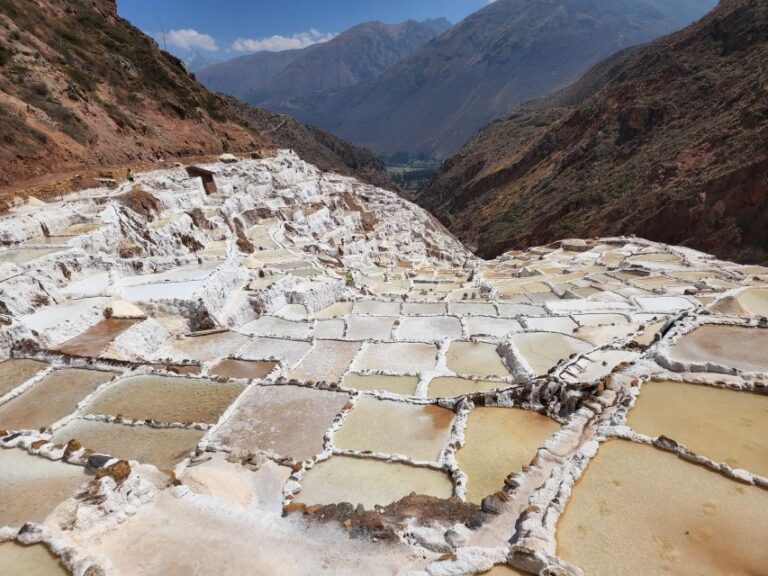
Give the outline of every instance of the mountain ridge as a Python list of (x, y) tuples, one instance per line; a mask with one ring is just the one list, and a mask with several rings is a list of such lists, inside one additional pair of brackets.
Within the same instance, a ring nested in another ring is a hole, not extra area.
[(297, 98), (276, 111), (289, 113), (301, 120), (321, 127), (382, 154), (402, 152), (424, 153), (443, 159), (458, 150), (475, 131), (521, 102), (548, 94), (576, 79), (592, 65), (618, 50), (647, 41), (685, 26), (714, 5), (714, 0), (686, 0), (672, 5), (658, 0), (623, 0), (614, 4), (592, 0), (496, 0), (459, 23), (374, 79), (343, 89)]
[(610, 235), (634, 233), (657, 241), (690, 246), (740, 261), (768, 261), (768, 130), (768, 80), (764, 64), (768, 59), (768, 5), (765, 1), (724, 0), (713, 12), (686, 29), (602, 63), (587, 78), (550, 99), (529, 104), (481, 131), (455, 156), (450, 159), (417, 201), (432, 211), (459, 237), (475, 245), (481, 255), (488, 256), (531, 243), (545, 243), (557, 237)]
[[(294, 120), (257, 110), (243, 111), (221, 96), (209, 92), (192, 77), (179, 59), (161, 50), (155, 41), (119, 16), (115, 0), (37, 0), (32, 4), (17, 0), (0, 0), (0, 139), (0, 186), (11, 193), (20, 182), (81, 169), (104, 169), (113, 166), (151, 162), (164, 158), (210, 155), (294, 143), (298, 152), (313, 158), (325, 169), (360, 175), (380, 185), (394, 187), (381, 165), (372, 155), (330, 135), (306, 129)], [(292, 132), (301, 132), (305, 138), (293, 138)]]
[(398, 24), (388, 24), (378, 21), (371, 21), (358, 24), (328, 41), (311, 45), (305, 48), (275, 52), (264, 51), (239, 57), (198, 71), (197, 76), (209, 89), (230, 94), (256, 105), (274, 109), (285, 99), (321, 91), (342, 88), (373, 78), (448, 28), (451, 24), (443, 18), (420, 21), (408, 20)]

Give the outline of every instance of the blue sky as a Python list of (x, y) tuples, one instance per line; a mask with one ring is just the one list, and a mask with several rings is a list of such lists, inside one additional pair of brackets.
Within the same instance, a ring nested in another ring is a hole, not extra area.
[(379, 20), (389, 23), (397, 23), (411, 18), (419, 20), (444, 16), (455, 23), (486, 4), (487, 0), (207, 0), (118, 0), (118, 8), (121, 15), (149, 34), (159, 38), (161, 18), (169, 50), (181, 55), (198, 52), (212, 58), (225, 59), (261, 49), (283, 49), (303, 46), (326, 39), (356, 24), (370, 20)]

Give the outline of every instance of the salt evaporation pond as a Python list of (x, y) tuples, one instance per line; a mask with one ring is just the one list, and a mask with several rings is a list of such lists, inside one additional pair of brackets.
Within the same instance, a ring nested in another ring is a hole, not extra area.
[(3, 576), (68, 576), (69, 572), (65, 569), (59, 560), (42, 544), (38, 544), (26, 546), (15, 542), (0, 543), (0, 564)]
[(337, 382), (341, 381), (343, 375), (357, 354), (360, 347), (360, 342), (346, 342), (331, 340), (317, 340), (309, 353), (289, 376), (293, 378), (305, 381), (316, 381)]
[(670, 352), (670, 358), (680, 362), (701, 364), (714, 363), (746, 371), (768, 371), (768, 329), (753, 328), (725, 325), (716, 325), (708, 324), (697, 328), (682, 337), (672, 348)]
[(56, 351), (66, 354), (78, 356), (95, 357), (100, 355), (109, 345), (115, 338), (130, 328), (139, 321), (135, 319), (126, 319), (110, 318), (104, 320), (93, 326), (81, 334), (73, 338), (54, 348)]
[(88, 481), (89, 477), (84, 467), (49, 460), (43, 457), (31, 455), (21, 449), (0, 449), (0, 526), (11, 526), (20, 527), (27, 522), (42, 522), (60, 503), (74, 495), (80, 485)]
[(34, 260), (63, 251), (61, 248), (20, 248), (16, 249), (11, 249), (0, 251), (0, 262), (5, 262), (15, 264), (25, 264)]
[(764, 538), (768, 530), (768, 490), (739, 483), (710, 470), (685, 461), (674, 455), (652, 447), (620, 440), (611, 440), (602, 445), (573, 491), (559, 524), (557, 534), (559, 556), (583, 569), (585, 574), (621, 574), (627, 576), (646, 576), (650, 574), (667, 574), (671, 576), (696, 576), (754, 575), (763, 574), (768, 563), (768, 547)]
[(542, 376), (546, 374), (556, 365), (573, 354), (586, 352), (592, 349), (591, 345), (579, 339), (559, 333), (539, 332), (513, 334), (509, 338), (522, 358), (530, 367), (536, 376)]
[(63, 369), (54, 371), (18, 396), (0, 406), (0, 428), (12, 430), (37, 429), (49, 426), (74, 412), (79, 402), (101, 385), (114, 377), (115, 373), (102, 371), (81, 369)]
[(361, 504), (368, 510), (377, 505), (384, 506), (401, 499), (413, 493), (441, 498), (450, 498), (453, 493), (452, 482), (446, 473), (438, 470), (375, 459), (338, 456), (334, 456), (328, 460), (318, 463), (306, 473), (301, 483), (301, 490), (293, 500), (310, 506), (318, 504), (322, 505), (345, 502), (349, 502), (354, 505)]
[(530, 464), (540, 446), (561, 427), (558, 423), (543, 415), (526, 410), (495, 407), (477, 407), (471, 411), (467, 420), (464, 443), (457, 453), (457, 459), (461, 468), (468, 475), (467, 500), (479, 504), (485, 496), (500, 491), (504, 486), (504, 480), (508, 475), (520, 472), (523, 467)]
[(639, 433), (655, 437), (663, 435), (686, 445), (689, 450), (718, 462), (724, 462), (733, 468), (742, 468), (768, 478), (768, 397), (747, 392), (669, 381), (653, 381), (644, 384), (634, 407), (629, 413), (627, 421), (629, 426)]
[(243, 384), (232, 382), (220, 383), (205, 379), (168, 377), (147, 375), (129, 377), (120, 380), (99, 393), (89, 404), (86, 409), (88, 414), (118, 415), (135, 420), (154, 419), (163, 422), (185, 422), (216, 423), (219, 417), (243, 390)]
[(213, 377), (220, 377), (236, 379), (260, 379), (265, 377), (273, 371), (277, 363), (273, 361), (259, 361), (228, 359), (224, 359), (211, 366), (208, 371), (209, 375)]
[(48, 367), (49, 363), (28, 359), (11, 359), (0, 362), (0, 397), (5, 395), (37, 374)]
[(496, 350), (497, 346), (493, 344), (480, 342), (458, 342), (454, 341), (450, 345), (447, 352), (447, 367), (456, 373), (482, 377), (495, 376), (507, 376), (509, 372)]
[(488, 392), (500, 388), (508, 387), (509, 383), (469, 379), (457, 377), (439, 377), (434, 379), (429, 383), (428, 394), (429, 398), (449, 398), (481, 392)]
[(233, 354), (246, 344), (250, 342), (249, 338), (238, 333), (230, 331), (217, 331), (215, 332), (188, 336), (172, 342), (171, 347), (173, 356), (203, 362)]
[(157, 429), (146, 426), (131, 426), (87, 420), (75, 419), (56, 431), (53, 437), (54, 442), (65, 444), (70, 440), (76, 439), (85, 447), (96, 452), (107, 454), (115, 457), (154, 465), (163, 470), (171, 469), (193, 451), (205, 432), (199, 430), (175, 428), (165, 428)]
[(394, 455), (399, 454), (421, 461), (436, 461), (447, 441), (454, 414), (451, 410), (431, 405), (413, 405), (401, 402), (381, 400), (368, 396), (362, 396), (352, 411), (348, 414), (340, 430), (335, 434), (334, 443), (337, 448), (359, 451), (371, 451)]
[(384, 391), (407, 396), (414, 394), (419, 381), (417, 376), (412, 376), (366, 375), (355, 373), (349, 373), (344, 378), (342, 384), (346, 387), (358, 390), (373, 391)]
[(422, 371), (431, 370), (435, 367), (437, 356), (437, 349), (435, 345), (416, 343), (375, 343), (366, 345), (354, 361), (353, 366), (354, 370), (366, 370), (390, 372), (397, 374), (415, 374)]
[(323, 452), (325, 434), (350, 398), (346, 394), (288, 385), (255, 386), (248, 389), (240, 400), (233, 414), (215, 433), (213, 441), (228, 447), (235, 453), (244, 454), (266, 451), (301, 461)]

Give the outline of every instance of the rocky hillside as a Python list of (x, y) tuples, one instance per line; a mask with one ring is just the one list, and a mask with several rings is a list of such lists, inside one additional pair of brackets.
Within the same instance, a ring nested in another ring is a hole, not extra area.
[(726, 0), (704, 19), (681, 32), (603, 64), (575, 86), (553, 98), (522, 109), (483, 130), (449, 161), (419, 200), (463, 239), (470, 242), (486, 257), (510, 248), (552, 240), (558, 237), (634, 233), (654, 240), (692, 246), (721, 256), (744, 261), (768, 262), (768, 68), (768, 1)]
[(724, 0), (710, 15), (685, 30), (600, 66), (581, 82), (555, 98), (525, 107), (482, 131), (448, 162), (419, 200), (441, 218), (457, 235), (473, 244), (486, 257), (510, 248), (549, 241), (558, 237), (635, 233), (655, 240), (692, 246), (724, 257), (747, 261), (768, 262), (768, 63), (768, 4), (763, 0)]
[(644, 42), (683, 27), (704, 14), (716, 4), (715, 0), (611, 0), (497, 0), (469, 17), (412, 55), (374, 79), (343, 90), (294, 99), (279, 109), (381, 153), (392, 154), (398, 152), (425, 153), (442, 159), (454, 153), (479, 129), (490, 121), (507, 113), (511, 107), (529, 99), (547, 95), (575, 80), (597, 62), (621, 49)]
[(306, 138), (288, 138), (289, 132), (305, 130), (295, 121), (257, 110), (247, 110), (247, 121), (230, 101), (207, 91), (189, 74), (179, 60), (160, 50), (153, 40), (118, 16), (115, 0), (0, 0), (0, 192), (12, 193), (25, 183), (83, 168), (99, 169), (154, 161), (164, 158), (217, 154), (227, 151), (247, 151), (265, 145), (285, 146), (289, 141), (301, 154), (314, 157), (322, 168), (372, 177), (377, 184), (386, 184), (387, 176), (371, 155), (314, 130), (305, 132)]
[(431, 39), (447, 30), (451, 26), (447, 20), (442, 18), (420, 22), (410, 20), (400, 24), (390, 25), (375, 21), (357, 25), (331, 40), (302, 49), (273, 52), (261, 52), (241, 57), (206, 68), (196, 75), (210, 89), (234, 95), (253, 104), (270, 108), (279, 107), (285, 100), (321, 91), (348, 87), (377, 76), (388, 68), (423, 46)]

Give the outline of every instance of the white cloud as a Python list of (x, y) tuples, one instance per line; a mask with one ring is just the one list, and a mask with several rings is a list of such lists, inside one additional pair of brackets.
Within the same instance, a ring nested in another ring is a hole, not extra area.
[(291, 49), (303, 48), (318, 43), (330, 40), (338, 34), (332, 33), (322, 33), (315, 29), (310, 29), (309, 31), (301, 32), (288, 36), (274, 35), (266, 38), (254, 39), (239, 38), (232, 43), (231, 48), (236, 51), (241, 52), (276, 51), (281, 51)]
[(181, 50), (190, 51), (201, 50), (213, 52), (219, 50), (216, 40), (212, 36), (200, 32), (194, 29), (181, 29), (177, 30), (172, 30), (166, 33), (165, 37), (167, 44)]

